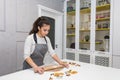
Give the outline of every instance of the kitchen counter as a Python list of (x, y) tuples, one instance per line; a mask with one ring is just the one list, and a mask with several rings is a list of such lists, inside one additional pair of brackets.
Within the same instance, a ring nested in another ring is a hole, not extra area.
[[(105, 67), (92, 64), (85, 63), (74, 61), (69, 60), (65, 60), (63, 61), (71, 62), (81, 65), (79, 66), (69, 65), (71, 66), (67, 69), (68, 68), (64, 68), (60, 71), (58, 72), (62, 72), (64, 73), (69, 70), (73, 70), (77, 71), (77, 73), (70, 76), (63, 75), (62, 77), (53, 77), (52, 76), (53, 80), (120, 80), (120, 69), (117, 69), (109, 67)], [(41, 75), (37, 73), (34, 73), (32, 69), (26, 69), (28, 70), (24, 70), (9, 74), (5, 75), (0, 77), (0, 80), (49, 80), (50, 76), (55, 72), (49, 71), (43, 72), (45, 73)]]

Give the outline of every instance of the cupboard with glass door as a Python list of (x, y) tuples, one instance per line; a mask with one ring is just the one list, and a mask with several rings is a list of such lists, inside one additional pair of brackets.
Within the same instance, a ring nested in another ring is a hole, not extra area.
[(64, 38), (64, 48), (65, 58), (79, 61), (84, 62), (91, 63), (104, 66), (111, 66), (111, 49), (110, 45), (111, 41), (111, 27), (110, 22), (111, 24), (110, 9), (111, 7), (110, 0), (66, 0), (64, 3), (64, 19), (65, 23), (64, 34), (65, 34)]

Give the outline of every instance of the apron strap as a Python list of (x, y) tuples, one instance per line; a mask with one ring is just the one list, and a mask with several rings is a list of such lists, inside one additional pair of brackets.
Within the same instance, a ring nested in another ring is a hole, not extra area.
[(37, 44), (37, 40), (36, 33), (34, 33), (33, 37), (36, 44)]
[[(36, 44), (37, 44), (37, 40), (36, 33), (34, 33), (33, 37)], [(44, 38), (47, 44), (47, 42), (46, 37), (44, 37)]]
[(44, 38), (47, 44), (47, 42), (46, 37), (44, 37)]

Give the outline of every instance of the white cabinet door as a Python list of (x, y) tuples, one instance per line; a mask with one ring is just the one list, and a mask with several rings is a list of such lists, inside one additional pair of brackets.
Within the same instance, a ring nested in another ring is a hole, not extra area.
[(120, 56), (113, 56), (113, 65), (111, 65), (115, 68), (120, 68)]
[(0, 31), (3, 30), (4, 30), (4, 24), (5, 22), (4, 21), (5, 15), (4, 11), (5, 13), (5, 4), (4, 6), (5, 1), (3, 0), (1, 0), (0, 3)]

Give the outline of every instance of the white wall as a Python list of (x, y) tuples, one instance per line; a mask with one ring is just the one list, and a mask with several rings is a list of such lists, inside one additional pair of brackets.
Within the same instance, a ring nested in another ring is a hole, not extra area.
[(23, 53), (24, 41), (29, 32), (32, 27), (32, 24), (34, 21), (38, 16), (38, 10), (37, 6), (38, 4), (42, 4), (43, 5), (54, 9), (62, 12), (63, 8), (63, 1), (61, 0), (0, 0), (0, 37), (1, 35), (0, 40), (0, 75), (2, 75), (17, 71), (17, 70), (21, 70), (22, 66), (23, 57)]

